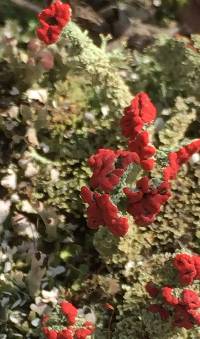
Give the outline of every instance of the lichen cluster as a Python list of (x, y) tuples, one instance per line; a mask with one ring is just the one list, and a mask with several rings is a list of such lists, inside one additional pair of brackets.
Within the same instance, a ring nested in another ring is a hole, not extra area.
[(161, 338), (161, 336), (166, 339), (175, 338), (194, 338), (199, 336), (199, 329), (197, 328), (190, 330), (172, 328), (171, 322), (164, 321), (163, 323), (157, 315), (149, 313), (147, 309), (149, 302), (147, 294), (144, 288), (145, 285), (150, 279), (158, 284), (166, 281), (167, 284), (173, 284), (174, 278), (174, 274), (170, 265), (170, 262), (173, 256), (169, 253), (164, 253), (166, 254), (154, 255), (149, 259), (144, 258), (137, 261), (137, 260), (130, 266), (125, 267), (124, 274), (126, 280), (122, 286), (124, 293), (123, 305), (118, 307), (119, 309), (118, 322), (114, 334), (114, 338), (124, 338), (128, 337), (141, 338)]
[[(44, 61), (37, 53), (29, 43), (33, 36), (33, 26), (24, 34), (17, 23), (8, 22), (1, 30), (0, 92), (2, 97), (0, 109), (0, 163), (0, 232), (2, 240), (0, 250), (1, 257), (0, 278), (0, 307), (1, 333), (9, 338), (38, 338), (38, 329), (40, 318), (49, 301), (54, 304), (60, 295), (68, 294), (71, 299), (79, 298), (87, 304), (88, 300), (93, 304), (99, 323), (97, 330), (97, 339), (112, 332), (113, 338), (186, 339), (198, 338), (199, 333), (196, 329), (189, 331), (184, 330), (174, 331), (165, 323), (161, 323), (158, 316), (147, 313), (146, 308), (148, 297), (143, 285), (150, 280), (163, 281), (163, 273), (159, 268), (177, 249), (188, 248), (199, 253), (200, 225), (200, 159), (196, 154), (188, 166), (183, 167), (173, 185), (173, 196), (152, 225), (146, 228), (138, 227), (130, 220), (132, 226), (125, 238), (117, 239), (101, 227), (95, 234), (87, 229), (84, 217), (84, 207), (80, 199), (80, 187), (86, 183), (90, 175), (87, 158), (100, 147), (120, 148), (123, 144), (118, 137), (119, 130), (118, 121), (123, 108), (129, 102), (131, 90), (135, 93), (139, 90), (148, 91), (161, 113), (152, 132), (154, 141), (161, 154), (166, 149), (174, 149), (176, 144), (183, 145), (191, 138), (199, 137), (200, 94), (200, 43), (198, 35), (190, 39), (161, 37), (141, 55), (138, 51), (132, 54), (126, 50), (107, 52), (104, 38), (101, 47), (97, 47), (88, 36), (80, 30), (76, 24), (71, 24), (65, 32), (69, 44), (63, 47), (63, 41), (47, 50), (51, 55)], [(109, 314), (102, 306), (107, 301), (113, 305), (115, 315), (108, 330)], [(49, 67), (49, 60), (53, 61), (54, 67)], [(122, 68), (125, 76), (119, 75)]]
[[(190, 338), (195, 338), (199, 336), (198, 329), (190, 330), (172, 330), (171, 325), (163, 324), (157, 316), (150, 314), (146, 311), (147, 302), (144, 287), (148, 280), (157, 281), (162, 277), (161, 271), (154, 271), (163, 264), (163, 259), (171, 256), (168, 252), (174, 253), (175, 249), (187, 247), (199, 253), (199, 240), (200, 210), (199, 181), (200, 161), (199, 156), (195, 155), (188, 166), (183, 167), (172, 187), (173, 195), (153, 224), (147, 228), (136, 229), (134, 224), (126, 237), (119, 240), (117, 244), (110, 240), (108, 235), (104, 235), (105, 231), (101, 229), (95, 234), (94, 244), (101, 256), (114, 271), (117, 265), (120, 270), (119, 277), (124, 291), (123, 302), (118, 308), (117, 324), (114, 334), (114, 338)], [(199, 61), (198, 53), (185, 45), (184, 41), (164, 39), (158, 44), (156, 43), (154, 47), (146, 50), (146, 53), (136, 59), (137, 65), (138, 82), (136, 86), (150, 91), (163, 109), (154, 129), (154, 139), (161, 153), (167, 149), (174, 150), (177, 144), (185, 144), (192, 137), (199, 137), (198, 127), (199, 107), (199, 93), (196, 92), (199, 76), (195, 71)], [(175, 73), (172, 64), (170, 69), (170, 61), (164, 57), (165, 53), (174, 57), (180, 70), (180, 77), (175, 80)], [(193, 41), (199, 43), (197, 38), (193, 36)], [(145, 259), (152, 256), (152, 259)]]
[[(144, 54), (135, 53), (134, 66), (139, 77), (135, 80), (135, 85), (138, 90), (145, 89), (151, 96), (154, 102), (158, 102), (165, 107), (171, 107), (174, 101), (177, 96), (182, 96), (185, 98), (193, 96), (199, 101), (199, 63), (200, 65), (199, 54), (200, 40), (198, 35), (194, 35), (189, 39), (183, 37), (171, 38), (170, 37), (161, 35), (156, 41), (153, 47), (149, 47)], [(166, 55), (170, 57), (166, 59)]]

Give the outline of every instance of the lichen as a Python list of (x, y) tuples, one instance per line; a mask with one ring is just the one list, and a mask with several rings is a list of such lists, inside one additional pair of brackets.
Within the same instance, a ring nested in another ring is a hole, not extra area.
[(100, 48), (94, 45), (91, 39), (88, 37), (87, 32), (82, 32), (81, 30), (75, 23), (71, 22), (65, 30), (64, 34), (71, 44), (73, 49), (72, 60), (77, 63), (78, 67), (84, 69), (85, 72), (89, 74), (91, 80), (95, 86), (96, 90), (101, 95), (102, 103), (107, 102), (111, 104), (112, 108), (117, 110), (115, 114), (119, 113), (119, 110), (128, 105), (131, 98), (130, 92), (127, 86), (122, 79), (119, 74), (112, 65), (109, 54), (105, 52), (105, 48)]
[(158, 216), (156, 221), (152, 226), (152, 231), (154, 234), (154, 242), (156, 247), (170, 248), (172, 251), (178, 247), (182, 247), (186, 245), (195, 249), (198, 250), (199, 243), (198, 236), (199, 238), (200, 216), (200, 198), (199, 185), (200, 167), (198, 163), (183, 168), (179, 174), (177, 179), (173, 182), (173, 195), (166, 205), (163, 212)]
[[(195, 98), (188, 98), (184, 99), (180, 97), (177, 97), (175, 103), (174, 107), (171, 111), (169, 116), (163, 116), (167, 120), (164, 125), (164, 129), (163, 127), (158, 134), (159, 138), (159, 142), (163, 148), (167, 148), (172, 149), (176, 147), (182, 142), (185, 137), (187, 131), (192, 122), (196, 120), (197, 116), (197, 112), (199, 108), (199, 103), (195, 102)], [(162, 115), (162, 111), (161, 114)]]
[(133, 338), (137, 339), (144, 338), (154, 338), (158, 339), (162, 337), (168, 339), (194, 338), (199, 336), (200, 331), (196, 326), (193, 330), (178, 329), (173, 327), (170, 321), (162, 321), (158, 315), (148, 312), (147, 307), (151, 302), (145, 290), (145, 286), (147, 282), (152, 281), (158, 285), (161, 284), (173, 284), (175, 280), (174, 273), (170, 263), (172, 258), (172, 254), (167, 253), (154, 255), (149, 259), (144, 257), (136, 260), (130, 271), (132, 274), (125, 275), (125, 279), (122, 287), (124, 291), (123, 299), (123, 303), (118, 306), (118, 310), (117, 323), (114, 332), (114, 338), (118, 339), (127, 338)]
[(114, 266), (121, 267), (129, 262), (133, 260), (145, 249), (147, 250), (150, 246), (151, 242), (148, 234), (144, 234), (139, 230), (137, 225), (134, 222), (132, 218), (129, 218), (129, 226), (130, 224), (129, 230), (126, 236), (119, 238), (114, 237), (106, 228), (100, 228), (94, 236), (94, 245), (96, 249), (99, 253), (101, 257), (107, 264), (112, 264), (114, 268)]
[[(73, 23), (66, 29), (67, 43), (63, 46), (63, 40), (48, 49), (54, 57), (56, 67), (47, 72), (36, 62), (26, 44), (33, 36), (32, 32), (23, 33), (16, 22), (9, 22), (1, 30), (1, 84), (0, 150), (1, 212), (3, 223), (0, 227), (2, 264), (0, 270), (1, 296), (5, 306), (0, 309), (3, 324), (0, 330), (3, 336), (22, 338), (39, 338), (33, 319), (38, 321), (41, 314), (40, 304), (46, 305), (42, 298), (44, 287), (55, 294), (68, 292), (87, 303), (93, 294), (98, 295), (97, 311), (103, 319), (98, 336), (107, 337), (108, 312), (104, 320), (102, 302), (112, 302), (115, 308), (115, 316), (111, 327), (113, 338), (154, 339), (196, 339), (200, 335), (197, 329), (191, 331), (181, 330), (174, 332), (169, 325), (160, 321), (159, 317), (148, 313), (146, 307), (149, 300), (144, 288), (148, 280), (163, 281), (163, 274), (159, 268), (177, 248), (187, 247), (198, 253), (200, 234), (200, 160), (182, 168), (172, 186), (173, 195), (153, 224), (146, 228), (137, 226), (130, 219), (130, 230), (125, 238), (115, 239), (104, 227), (94, 233), (85, 227), (84, 208), (79, 196), (81, 187), (89, 180), (90, 172), (87, 163), (88, 157), (100, 147), (120, 148), (125, 142), (119, 138), (119, 115), (131, 99), (130, 90), (120, 74), (118, 53), (106, 52), (104, 44), (98, 48), (88, 36)], [(134, 51), (132, 60), (126, 58), (128, 51), (123, 51), (124, 68), (128, 70), (130, 88), (136, 93), (139, 89), (149, 93), (161, 113), (162, 128), (152, 131), (157, 148), (171, 148), (187, 142), (190, 138), (199, 137), (200, 65), (199, 51), (200, 41), (199, 36), (193, 36), (191, 40), (166, 37), (163, 36), (141, 54)], [(44, 263), (47, 274), (39, 271), (37, 286), (30, 286), (33, 273), (31, 269), (31, 259), (39, 248), (50, 260)], [(16, 180), (10, 184), (8, 176), (13, 173)], [(5, 40), (6, 32), (10, 38)]]
[(193, 96), (197, 99), (199, 99), (200, 87), (199, 83), (200, 71), (200, 60), (198, 51), (200, 46), (200, 39), (198, 35), (191, 36), (191, 41), (183, 37), (179, 38), (172, 38), (168, 36), (161, 35), (157, 40), (154, 45), (146, 49), (145, 53), (141, 54), (135, 53), (135, 70), (138, 75), (138, 79), (135, 81), (135, 85), (138, 90), (146, 90), (151, 96), (154, 102), (160, 102), (163, 107), (168, 107), (175, 102), (174, 101), (177, 96), (189, 97)]

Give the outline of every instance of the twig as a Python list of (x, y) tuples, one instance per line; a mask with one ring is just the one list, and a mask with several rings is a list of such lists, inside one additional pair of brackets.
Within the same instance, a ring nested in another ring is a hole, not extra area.
[(109, 320), (108, 329), (108, 339), (111, 339), (111, 327), (114, 314), (114, 310), (113, 309)]
[(16, 5), (26, 8), (32, 11), (37, 13), (41, 11), (42, 9), (41, 7), (26, 1), (27, 0), (9, 0)]
[(37, 153), (35, 149), (31, 148), (30, 150), (30, 154), (33, 159), (38, 162), (45, 165), (52, 164), (59, 164), (56, 162), (54, 162), (44, 157)]

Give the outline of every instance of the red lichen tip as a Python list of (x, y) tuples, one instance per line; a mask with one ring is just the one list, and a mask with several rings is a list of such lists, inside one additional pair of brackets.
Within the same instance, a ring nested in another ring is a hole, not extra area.
[(55, 2), (38, 14), (38, 19), (40, 24), (40, 28), (39, 26), (36, 31), (38, 38), (48, 45), (57, 42), (64, 27), (67, 25), (71, 18), (71, 8), (69, 4), (65, 4), (60, 1), (61, 0), (56, 0)]

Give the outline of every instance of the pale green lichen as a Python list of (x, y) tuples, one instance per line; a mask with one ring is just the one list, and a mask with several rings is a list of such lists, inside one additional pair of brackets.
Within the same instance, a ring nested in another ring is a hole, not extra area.
[(199, 187), (200, 179), (200, 173), (199, 164), (185, 166), (180, 172), (177, 179), (172, 183), (172, 197), (167, 203), (163, 210), (157, 217), (155, 222), (147, 227), (140, 227), (135, 225), (133, 221), (130, 221), (130, 228), (128, 234), (124, 237), (116, 240), (105, 228), (98, 230), (94, 237), (94, 243), (95, 247), (107, 264), (120, 265), (133, 261), (143, 253), (152, 253), (152, 248), (161, 251), (169, 250), (173, 252), (176, 248), (180, 248), (186, 246), (186, 244), (195, 251), (198, 250), (200, 234), (200, 207), (199, 203), (200, 197)]
[[(138, 90), (145, 90), (150, 93), (154, 102), (160, 102), (163, 107), (170, 107), (176, 97), (179, 96), (187, 97), (194, 96), (198, 99), (200, 98), (200, 84), (199, 80), (200, 76), (200, 60), (198, 51), (200, 46), (200, 39), (198, 35), (193, 35), (190, 42), (185, 38), (170, 38), (172, 37), (162, 35), (155, 43), (154, 45), (150, 47), (142, 54), (135, 53), (135, 70), (138, 75), (138, 79), (133, 83)], [(187, 46), (188, 44), (195, 45), (196, 50)]]
[[(170, 115), (167, 121), (164, 126), (159, 133), (159, 142), (161, 143), (161, 147), (172, 149), (180, 145), (180, 143), (185, 137), (187, 131), (192, 122), (196, 120), (197, 116), (197, 112), (199, 108), (200, 103), (196, 103), (195, 98), (188, 98), (184, 99), (180, 97), (177, 97), (175, 103), (174, 107), (170, 113)], [(161, 114), (162, 116), (162, 111)]]
[(151, 227), (154, 235), (154, 241), (156, 246), (161, 247), (175, 249), (186, 245), (195, 249), (194, 250), (198, 249), (199, 243), (197, 236), (199, 237), (200, 218), (200, 207), (199, 203), (200, 195), (199, 189), (200, 175), (200, 168), (199, 163), (192, 165), (190, 165), (182, 169), (177, 178), (173, 183), (172, 188), (172, 198), (167, 203), (162, 213), (157, 218), (155, 222)]
[[(154, 255), (149, 259), (143, 257), (135, 261), (131, 271), (131, 275), (125, 275), (125, 279), (122, 285), (124, 291), (123, 302), (118, 308), (117, 323), (114, 332), (114, 338), (119, 339), (132, 338), (136, 339), (145, 338), (154, 338), (158, 339), (162, 338), (169, 339), (194, 338), (199, 336), (200, 332), (199, 328), (195, 327), (191, 330), (179, 329), (172, 326), (171, 320), (162, 321), (159, 315), (150, 313), (147, 309), (148, 305), (154, 302), (148, 295), (144, 288), (147, 282), (152, 281), (162, 287), (168, 285), (176, 286), (179, 283), (176, 277), (176, 273), (171, 264), (172, 255), (168, 253), (164, 254)], [(199, 291), (199, 283), (197, 289)]]
[(102, 102), (108, 102), (111, 106), (113, 110), (116, 109), (115, 115), (120, 112), (118, 111), (128, 105), (131, 99), (131, 95), (129, 89), (120, 76), (118, 71), (114, 68), (109, 55), (104, 48), (100, 48), (96, 46), (88, 36), (86, 32), (82, 32), (81, 30), (75, 23), (71, 22), (64, 31), (64, 35), (68, 40), (71, 44), (72, 49), (72, 53), (71, 57), (73, 62), (75, 62), (80, 70), (82, 69), (89, 74), (92, 85), (95, 86), (96, 91), (100, 93), (103, 100)]
[(101, 228), (95, 233), (94, 240), (94, 245), (96, 249), (99, 253), (101, 257), (107, 264), (111, 264), (115, 266), (122, 266), (128, 262), (133, 260), (141, 253), (144, 248), (148, 249), (150, 247), (151, 241), (148, 234), (142, 233), (134, 222), (130, 216), (129, 221), (129, 230), (125, 237), (118, 238), (114, 237), (106, 228)]
[[(49, 74), (27, 64), (28, 54), (20, 45), (9, 46), (4, 44), (1, 55), (4, 60), (1, 80), (4, 86), (1, 92), (8, 99), (2, 102), (0, 125), (2, 140), (0, 145), (1, 163), (0, 178), (4, 176), (8, 167), (14, 163), (17, 175), (17, 195), (9, 190), (2, 191), (3, 199), (19, 198), (18, 203), (13, 203), (11, 213), (27, 213), (27, 219), (36, 224), (39, 238), (39, 248), (49, 248), (50, 263), (53, 267), (60, 264), (67, 267), (67, 280), (63, 274), (60, 280), (44, 276), (44, 282), (49, 289), (56, 285), (61, 289), (62, 284), (76, 293), (80, 291), (85, 281), (83, 277), (88, 276), (88, 263), (76, 268), (69, 261), (74, 259), (76, 265), (92, 245), (91, 232), (84, 228), (86, 224), (75, 217), (82, 217), (84, 208), (79, 196), (81, 186), (87, 182), (91, 173), (86, 162), (89, 156), (100, 147), (120, 148), (125, 142), (120, 140), (118, 125), (120, 114), (131, 98), (129, 89), (119, 74), (119, 70), (111, 55), (102, 48), (96, 47), (88, 36), (80, 30), (76, 24), (71, 23), (65, 33), (68, 37), (66, 48), (62, 47), (62, 40), (57, 47), (52, 47), (57, 64)], [(183, 330), (173, 333), (168, 325), (161, 322), (158, 317), (146, 312), (146, 306), (149, 301), (144, 288), (146, 281), (153, 280), (160, 283), (164, 281), (163, 273), (158, 268), (172, 255), (164, 252), (174, 252), (177, 248), (188, 247), (194, 251), (199, 252), (200, 226), (200, 211), (199, 200), (200, 168), (198, 162), (182, 169), (173, 185), (173, 198), (169, 200), (153, 225), (146, 228), (139, 228), (131, 221), (130, 231), (125, 238), (116, 239), (104, 228), (99, 229), (94, 236), (94, 245), (102, 260), (99, 274), (88, 278), (91, 290), (82, 291), (86, 300), (91, 291), (95, 294), (98, 290), (100, 302), (111, 300), (117, 305), (116, 318), (113, 322), (113, 338), (154, 339), (160, 338), (175, 339), (195, 339), (199, 337), (197, 329), (187, 332)], [(133, 60), (138, 77), (138, 82), (131, 83), (135, 93), (139, 89), (148, 92), (157, 106), (165, 123), (161, 131), (155, 131), (154, 139), (158, 147), (176, 147), (199, 135), (200, 61), (198, 52), (187, 46), (188, 40), (163, 37), (141, 55), (136, 52)], [(21, 318), (15, 331), (17, 337), (26, 338), (38, 335), (30, 323), (37, 315), (29, 310), (30, 302), (27, 290), (23, 296), (24, 287), (18, 292), (16, 284), (11, 286), (9, 279), (13, 278), (13, 274), (1, 272), (6, 281), (1, 285), (1, 292), (12, 292), (7, 305), (11, 313), (13, 304), (20, 298), (23, 303), (16, 306), (16, 313), (21, 313)], [(30, 269), (30, 265), (21, 254), (14, 252), (16, 262), (14, 270), (17, 276), (22, 270), (21, 281), (26, 277)], [(46, 104), (28, 99), (27, 88), (36, 90), (41, 87), (48, 92), (49, 98)], [(33, 177), (25, 177), (26, 160), (40, 168)], [(17, 225), (8, 221), (1, 230), (2, 238), (11, 237), (11, 229)], [(73, 232), (77, 227), (87, 240), (84, 244), (75, 243)], [(11, 238), (11, 243), (21, 242), (29, 248), (30, 244), (26, 235), (20, 235), (15, 231), (18, 237)], [(22, 207), (24, 200), (36, 208), (36, 213), (24, 211)], [(2, 331), (12, 337), (14, 324), (9, 322), (10, 329), (3, 327)], [(16, 97), (9, 94), (12, 86), (17, 86), (19, 93)], [(199, 36), (191, 38), (196, 49), (200, 47)], [(27, 132), (31, 128), (37, 138), (27, 139)], [(19, 114), (13, 118), (9, 109), (11, 104)], [(73, 215), (74, 225), (70, 226), (67, 220), (69, 213)], [(94, 265), (94, 257), (86, 256), (89, 264)], [(16, 250), (8, 247), (11, 265), (14, 259), (9, 251)], [(21, 39), (16, 26), (16, 33), (10, 35)], [(106, 116), (102, 112), (102, 106), (106, 103)], [(13, 25), (9, 23), (5, 28), (11, 31)], [(57, 175), (52, 180), (52, 171)], [(102, 309), (98, 306), (98, 312), (102, 314)], [(103, 337), (108, 333), (102, 329)], [(27, 37), (21, 42), (29, 41)], [(170, 114), (166, 116), (166, 108)]]

